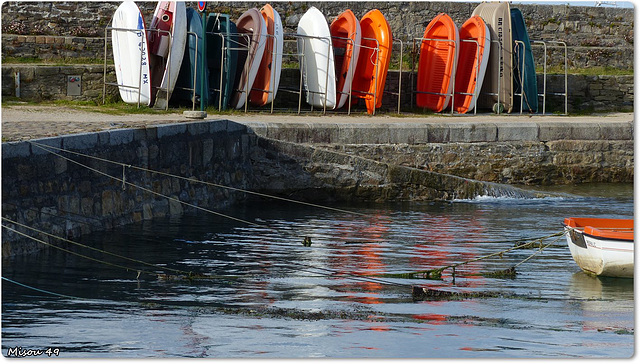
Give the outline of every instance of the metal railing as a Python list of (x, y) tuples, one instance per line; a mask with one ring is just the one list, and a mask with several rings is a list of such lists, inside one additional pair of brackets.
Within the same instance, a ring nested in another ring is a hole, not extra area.
[[(543, 93), (538, 95), (538, 97), (542, 97), (543, 101), (542, 115), (546, 115), (546, 103), (547, 95), (562, 96), (564, 97), (564, 115), (568, 115), (568, 53), (567, 44), (562, 41), (541, 41), (537, 40), (531, 42), (532, 46), (539, 45), (543, 47), (544, 54), (543, 67)], [(564, 48), (564, 92), (559, 92), (547, 93), (547, 72), (548, 54), (547, 52), (548, 48)], [(549, 43), (554, 44), (550, 46), (546, 45)]]
[(399, 39), (392, 39), (392, 50), (394, 44), (399, 43), (400, 45), (399, 61), (398, 80), (398, 92), (388, 91), (383, 91), (383, 95), (385, 93), (392, 95), (397, 96), (397, 113), (400, 114), (401, 112), (401, 108), (402, 86), (403, 67), (404, 49), (405, 45), (403, 41)]

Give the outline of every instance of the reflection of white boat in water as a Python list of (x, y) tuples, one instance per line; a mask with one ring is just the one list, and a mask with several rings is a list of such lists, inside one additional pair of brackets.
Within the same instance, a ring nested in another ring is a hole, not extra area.
[(567, 240), (573, 258), (581, 269), (588, 273), (601, 276), (633, 278), (634, 252), (634, 224), (632, 219), (573, 218), (565, 218), (564, 223)]
[(578, 271), (571, 276), (568, 294), (571, 298), (593, 303), (599, 302), (602, 304), (601, 311), (610, 310), (616, 310), (615, 305), (611, 305), (613, 300), (621, 304), (626, 301), (632, 303), (634, 299), (634, 280), (608, 277), (597, 277), (581, 271)]
[(568, 295), (574, 302), (574, 308), (579, 313), (581, 318), (576, 324), (584, 331), (615, 332), (619, 334), (633, 334), (635, 325), (632, 315), (634, 311), (634, 280), (623, 278), (597, 277), (579, 270), (571, 276)]

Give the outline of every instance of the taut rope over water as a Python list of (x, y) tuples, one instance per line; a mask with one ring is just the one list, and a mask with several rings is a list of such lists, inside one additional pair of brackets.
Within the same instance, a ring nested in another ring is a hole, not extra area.
[[(451, 269), (453, 281), (455, 282), (456, 268), (470, 263), (497, 256), (502, 257), (504, 254), (514, 250), (531, 248), (536, 246), (540, 247), (537, 251), (526, 259), (511, 267), (501, 271), (493, 272), (480, 273), (480, 275), (491, 277), (515, 277), (516, 273), (515, 268), (532, 258), (544, 249), (558, 241), (564, 235), (564, 231), (548, 235), (523, 244), (517, 244), (513, 247), (490, 254), (471, 259), (465, 261), (444, 266), (432, 269), (411, 272), (399, 273), (376, 274), (371, 276), (378, 276), (388, 278), (421, 279), (442, 279), (442, 272), (447, 269)], [(558, 237), (553, 242), (543, 245), (543, 241), (554, 237)], [(516, 243), (523, 242), (520, 238)], [(473, 274), (466, 274), (468, 276)]]

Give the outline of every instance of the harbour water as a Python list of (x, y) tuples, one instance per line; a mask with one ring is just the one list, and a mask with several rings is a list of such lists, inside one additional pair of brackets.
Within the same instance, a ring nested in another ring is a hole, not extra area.
[[(34, 254), (2, 261), (2, 354), (17, 347), (27, 350), (59, 349), (59, 357), (112, 358), (177, 357), (243, 358), (353, 358), (630, 358), (634, 352), (634, 280), (597, 278), (582, 273), (572, 259), (563, 236), (543, 240), (549, 247), (521, 249), (458, 267), (453, 278), (451, 269), (444, 270), (441, 280), (380, 276), (438, 268), (511, 248), (519, 240), (547, 236), (562, 231), (562, 219), (571, 216), (633, 218), (633, 185), (588, 185), (553, 189), (566, 196), (540, 199), (490, 198), (449, 202), (380, 204), (333, 206), (365, 215), (356, 215), (288, 203), (248, 202), (222, 212), (257, 224), (251, 225), (197, 212), (175, 219), (153, 220), (75, 239), (98, 250), (64, 243), (65, 251), (50, 248)], [(412, 286), (420, 286), (459, 295), (413, 301)], [(482, 273), (500, 271), (516, 265), (538, 251), (534, 257), (516, 267), (516, 277), (488, 277)], [(102, 249), (137, 261), (105, 254)], [(303, 246), (304, 237), (311, 238), (311, 247)], [(191, 271), (193, 280), (181, 279)]]

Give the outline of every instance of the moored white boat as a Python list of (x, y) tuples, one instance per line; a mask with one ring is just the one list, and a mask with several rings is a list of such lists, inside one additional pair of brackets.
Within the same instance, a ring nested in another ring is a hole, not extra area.
[(599, 276), (633, 278), (634, 254), (634, 223), (632, 219), (575, 218), (565, 218), (564, 225), (567, 242), (573, 258), (580, 268), (585, 272)]

